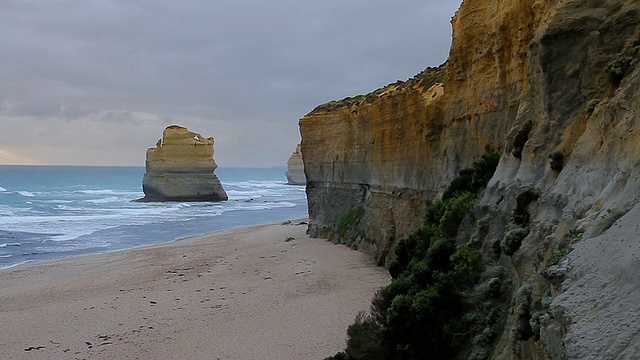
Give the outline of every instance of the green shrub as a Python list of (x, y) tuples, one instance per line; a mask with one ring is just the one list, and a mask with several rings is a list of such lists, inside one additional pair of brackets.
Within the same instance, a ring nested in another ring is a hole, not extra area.
[(477, 251), (473, 249), (467, 247), (463, 247), (458, 249), (455, 253), (451, 255), (450, 260), (452, 262), (454, 270), (459, 273), (467, 276), (471, 282), (476, 282), (480, 276), (481, 254)]
[(442, 199), (445, 201), (451, 198), (456, 197), (464, 193), (470, 192), (476, 194), (483, 190), (495, 172), (500, 159), (500, 154), (490, 149), (480, 157), (480, 158), (473, 163), (473, 167), (460, 170), (459, 175), (452, 181), (443, 194)]
[(329, 357), (327, 357), (323, 360), (350, 360), (351, 358), (344, 352), (339, 352), (334, 355)]
[(609, 76), (611, 83), (616, 87), (620, 85), (625, 76), (631, 72), (640, 61), (640, 32), (634, 41), (623, 49), (618, 55), (605, 69)]
[(472, 190), (477, 193), (483, 190), (486, 186), (491, 178), (494, 174), (499, 162), (500, 158), (500, 153), (493, 151), (489, 151), (482, 155), (480, 159), (475, 161), (473, 165), (474, 175), (473, 177)]
[(470, 168), (466, 168), (459, 171), (459, 175), (453, 180), (444, 192), (442, 197), (443, 201), (451, 198), (463, 193), (472, 191), (473, 178), (474, 170)]
[(534, 333), (530, 323), (532, 316), (533, 309), (532, 302), (532, 286), (529, 284), (524, 284), (518, 291), (516, 295), (516, 301), (517, 305), (516, 307), (517, 323), (514, 332), (517, 339), (525, 341), (535, 334)]
[(502, 250), (506, 255), (511, 256), (520, 248), (521, 244), (524, 239), (528, 234), (528, 229), (516, 226), (515, 226), (508, 230), (505, 234), (503, 239), (500, 245)]
[(417, 254), (425, 254), (430, 245), (432, 239), (441, 237), (440, 230), (433, 226), (425, 226), (418, 229), (406, 238), (401, 239), (396, 246), (395, 251), (396, 259), (391, 262), (389, 268), (390, 275), (395, 278), (408, 267), (411, 260), (415, 258)]
[(348, 338), (346, 353), (348, 359), (352, 359), (357, 360), (361, 359), (374, 360), (382, 360), (386, 358), (384, 349), (380, 340), (380, 335), (381, 327), (371, 317), (367, 316), (363, 313), (359, 313), (356, 318), (354, 324), (350, 325), (347, 330)]
[(439, 223), (440, 229), (445, 236), (453, 237), (457, 236), (457, 232), (460, 225), (465, 216), (469, 213), (475, 204), (475, 194), (468, 192), (462, 194), (457, 197), (447, 200), (444, 213)]
[[(334, 359), (440, 359), (469, 358), (482, 359), (488, 357), (496, 333), (491, 327), (500, 317), (486, 315), (495, 310), (490, 299), (500, 296), (501, 281), (495, 279), (491, 292), (485, 291), (485, 298), (472, 300), (467, 294), (471, 292), (479, 279), (483, 267), (481, 253), (467, 246), (457, 247), (455, 239), (460, 225), (475, 204), (477, 194), (481, 192), (493, 175), (500, 158), (498, 153), (488, 150), (471, 168), (462, 170), (459, 177), (450, 184), (441, 201), (431, 205), (426, 212), (424, 225), (396, 244), (395, 251), (396, 258), (388, 265), (393, 281), (375, 294), (369, 315), (360, 314), (349, 328), (346, 353), (335, 354)], [(355, 212), (344, 217), (339, 226), (340, 231), (358, 222), (362, 214)], [(470, 348), (471, 339), (482, 333), (482, 341)]]

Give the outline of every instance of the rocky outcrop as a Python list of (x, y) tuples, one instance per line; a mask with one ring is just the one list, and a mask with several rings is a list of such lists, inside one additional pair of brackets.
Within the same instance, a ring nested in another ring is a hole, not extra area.
[(306, 184), (306, 179), (304, 171), (304, 167), (301, 150), (301, 146), (302, 145), (298, 144), (295, 150), (288, 160), (287, 165), (286, 178), (287, 176), (287, 183), (290, 185), (302, 185)]
[[(462, 245), (472, 238), (486, 257), (486, 261), (506, 270), (504, 291), (510, 311), (503, 321), (491, 359), (596, 359), (632, 358), (637, 352), (638, 327), (624, 316), (610, 317), (614, 309), (622, 309), (638, 297), (638, 286), (628, 286), (628, 274), (637, 273), (637, 260), (616, 261), (626, 251), (635, 251), (640, 238), (630, 227), (631, 221), (614, 222), (637, 208), (640, 179), (640, 93), (640, 4), (632, 0), (512, 1), (464, 0), (453, 21), (453, 43), (446, 66), (428, 70), (405, 82), (391, 84), (372, 93), (319, 106), (300, 120), (310, 219), (309, 232), (314, 236), (327, 237), (373, 254), (381, 265), (392, 259), (395, 242), (422, 224), (427, 205), (437, 200), (462, 168), (469, 167), (488, 147), (501, 153), (500, 165), (471, 216), (464, 221), (458, 240)], [(490, 252), (515, 229), (524, 235), (497, 258)], [(545, 271), (555, 260), (575, 248), (564, 271)], [(594, 277), (602, 279), (601, 287), (580, 291)], [(615, 241), (623, 228), (633, 241)], [(607, 264), (617, 264), (612, 274), (607, 274)], [(586, 306), (590, 299), (597, 299), (595, 307)]]
[(173, 125), (164, 130), (163, 135), (154, 148), (148, 148), (146, 156), (146, 172), (143, 179), (143, 190), (146, 196), (140, 201), (226, 201), (228, 197), (214, 171), (218, 167), (213, 158), (213, 137), (205, 138), (201, 135), (190, 131), (184, 127)]

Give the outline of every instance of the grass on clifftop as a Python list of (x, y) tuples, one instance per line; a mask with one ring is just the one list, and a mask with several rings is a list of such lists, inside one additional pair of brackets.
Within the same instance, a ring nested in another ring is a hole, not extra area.
[(359, 95), (329, 102), (318, 106), (310, 112), (310, 114), (318, 112), (328, 112), (341, 107), (357, 105), (364, 103), (370, 103), (386, 92), (389, 88), (393, 86), (402, 88), (412, 86), (415, 84), (420, 84), (425, 91), (438, 82), (443, 82), (446, 74), (446, 63), (436, 67), (429, 67), (407, 81), (398, 81), (364, 95)]

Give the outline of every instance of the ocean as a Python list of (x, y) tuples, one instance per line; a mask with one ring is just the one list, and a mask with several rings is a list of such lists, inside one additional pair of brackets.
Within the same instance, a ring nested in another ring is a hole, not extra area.
[(286, 185), (285, 168), (217, 168), (216, 173), (229, 197), (227, 202), (190, 202), (145, 203), (132, 201), (143, 197), (142, 180), (145, 171), (144, 167), (35, 166), (0, 166), (0, 270), (27, 264), (74, 256), (140, 247), (242, 226), (281, 221), (307, 217), (305, 187)]

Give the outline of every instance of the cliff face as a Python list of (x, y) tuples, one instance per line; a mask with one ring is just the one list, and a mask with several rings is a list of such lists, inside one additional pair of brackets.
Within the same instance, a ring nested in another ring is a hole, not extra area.
[(217, 166), (213, 158), (213, 137), (205, 138), (201, 135), (190, 131), (184, 127), (173, 125), (164, 130), (162, 139), (158, 140), (155, 148), (148, 148), (146, 156), (146, 172), (143, 179), (143, 189), (145, 196), (141, 201), (223, 201), (228, 199), (227, 195), (214, 172)]
[[(615, 275), (601, 274), (607, 280), (597, 289), (584, 289), (602, 308), (587, 309), (586, 301), (575, 300), (586, 274), (607, 269), (589, 261), (614, 262), (630, 249), (640, 254), (640, 236), (631, 231), (632, 243), (613, 241), (611, 225), (620, 218), (620, 227), (636, 206), (640, 179), (639, 155), (640, 71), (636, 65), (640, 56), (640, 4), (632, 0), (519, 1), (464, 0), (453, 21), (453, 44), (445, 67), (428, 70), (407, 82), (392, 84), (368, 95), (320, 105), (300, 121), (310, 218), (310, 233), (359, 248), (374, 255), (381, 265), (392, 259), (395, 242), (422, 224), (425, 208), (439, 197), (461, 169), (468, 167), (489, 147), (502, 153), (498, 168), (474, 212), (463, 222), (458, 241), (465, 244), (471, 237), (480, 242), (480, 250), (487, 255), (495, 242), (503, 239), (510, 225), (520, 226), (528, 234), (511, 255), (503, 254), (493, 261), (508, 272), (503, 291), (511, 294), (511, 314), (507, 316), (492, 357), (496, 359), (591, 358), (616, 358), (637, 352), (640, 321), (630, 325), (623, 318), (612, 318), (610, 309), (640, 297), (636, 288), (620, 293), (625, 274), (637, 272), (637, 260), (625, 258)], [(605, 238), (610, 242), (606, 259), (589, 256)], [(575, 253), (549, 271), (550, 260), (575, 248)], [(618, 337), (612, 340), (601, 340), (605, 331)], [(516, 309), (529, 309), (519, 315)]]
[(298, 144), (295, 150), (288, 160), (287, 165), (286, 178), (287, 176), (287, 183), (290, 185), (302, 185), (306, 184), (306, 180), (304, 172), (304, 165), (303, 163), (300, 144)]
[(374, 254), (379, 259), (384, 259), (394, 239), (408, 234), (420, 224), (420, 216), (429, 200), (437, 194), (439, 179), (432, 174), (442, 173), (441, 163), (432, 160), (440, 157), (442, 152), (439, 136), (443, 126), (441, 122), (444, 111), (444, 89), (440, 81), (444, 75), (443, 67), (427, 70), (408, 82), (392, 84), (369, 95), (326, 104), (318, 107), (299, 122), (303, 138), (302, 151), (307, 182), (307, 196), (311, 221), (310, 230), (312, 236), (336, 236), (335, 225), (348, 213), (364, 209), (362, 222), (356, 237), (344, 239), (351, 245)]

